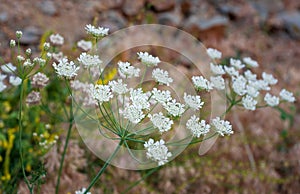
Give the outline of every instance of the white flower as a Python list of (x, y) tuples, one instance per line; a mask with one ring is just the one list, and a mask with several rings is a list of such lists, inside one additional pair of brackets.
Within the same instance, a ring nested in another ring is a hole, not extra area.
[(85, 51), (89, 51), (92, 47), (92, 42), (90, 41), (81, 40), (77, 42), (77, 46), (83, 50)]
[(16, 41), (12, 39), (11, 41), (10, 39), (10, 47), (15, 47), (16, 45)]
[(22, 31), (16, 31), (16, 36), (19, 40), (21, 38), (23, 34)]
[(17, 86), (21, 84), (22, 83), (22, 79), (18, 77), (14, 76), (10, 76), (9, 79), (9, 83), (13, 85), (13, 86)]
[(113, 80), (108, 83), (112, 90), (114, 92), (120, 95), (121, 94), (125, 94), (127, 91), (128, 93), (127, 84), (123, 84), (123, 80), (121, 79), (116, 80), (118, 81)]
[(90, 55), (84, 52), (85, 53), (83, 53), (78, 57), (80, 58), (77, 58), (80, 63), (85, 67), (83, 68), (87, 68), (95, 66), (99, 66), (102, 62), (100, 59), (98, 55)]
[(39, 72), (33, 76), (32, 81), (31, 83), (34, 88), (42, 88), (46, 86), (49, 80), (49, 78), (44, 74)]
[(66, 79), (71, 79), (75, 77), (77, 75), (77, 71), (81, 68), (75, 65), (73, 61), (68, 62), (68, 59), (64, 58), (58, 61), (60, 62), (57, 65), (54, 61), (53, 66), (56, 71), (56, 73), (60, 76), (68, 78)]
[(85, 29), (87, 33), (93, 35), (95, 37), (99, 37), (103, 36), (108, 35), (108, 33), (109, 29), (107, 28), (100, 27), (96, 28), (96, 27), (90, 24), (86, 25)]
[(245, 57), (244, 59), (243, 57), (243, 61), (248, 65), (251, 67), (257, 67), (260, 65), (257, 63), (258, 62), (254, 60), (249, 57)]
[(245, 94), (246, 92), (246, 88), (247, 80), (241, 75), (236, 78), (232, 78), (232, 87), (235, 93), (241, 96)]
[(275, 85), (278, 81), (278, 80), (274, 78), (272, 74), (268, 74), (264, 72), (263, 71), (262, 76), (264, 81), (271, 85)]
[(164, 84), (168, 86), (169, 86), (169, 84), (173, 82), (173, 79), (169, 77), (169, 73), (168, 72), (158, 68), (157, 68), (155, 69), (154, 69), (152, 73), (152, 77), (160, 84)]
[(176, 99), (174, 99), (170, 101), (164, 104), (163, 103), (164, 108), (168, 111), (169, 114), (175, 117), (180, 116), (184, 113), (185, 109), (183, 108), (186, 106), (180, 103), (176, 102)]
[(141, 109), (149, 109), (150, 107), (149, 97), (148, 97), (147, 93), (143, 93), (142, 89), (140, 88), (136, 89), (132, 89), (131, 87), (130, 92), (130, 99), (132, 102), (132, 103), (136, 108)]
[(192, 79), (194, 85), (197, 90), (205, 90), (209, 91), (213, 89), (213, 87), (211, 83), (206, 79), (202, 76), (193, 76)]
[(129, 62), (123, 62), (119, 61), (118, 64), (118, 71), (121, 77), (124, 78), (138, 77), (139, 75), (140, 69), (136, 68), (132, 66), (131, 66)]
[(208, 54), (210, 58), (214, 59), (218, 59), (222, 57), (222, 53), (221, 52), (217, 50), (212, 48), (208, 48), (207, 50), (207, 54)]
[(173, 121), (167, 117), (164, 116), (162, 112), (158, 112), (160, 113), (156, 113), (152, 115), (150, 113), (148, 116), (155, 127), (158, 128), (159, 132), (162, 133), (170, 130), (173, 123)]
[(8, 63), (6, 64), (1, 66), (1, 70), (5, 73), (13, 73), (17, 68), (13, 65), (11, 64), (13, 63)]
[(46, 52), (47, 51), (50, 49), (50, 43), (46, 42), (43, 44), (43, 48)]
[(221, 76), (217, 76), (213, 77), (213, 75), (210, 79), (211, 83), (212, 83), (213, 87), (219, 90), (221, 90), (225, 89), (225, 81)]
[(158, 88), (153, 88), (152, 91), (153, 96), (152, 97), (154, 100), (162, 104), (164, 104), (170, 100), (172, 99), (171, 96), (171, 95), (170, 91), (167, 90), (163, 91), (156, 89)]
[(240, 60), (236, 59), (230, 58), (230, 65), (237, 69), (237, 70), (241, 69), (245, 67), (244, 63), (243, 65), (242, 62)]
[(200, 119), (194, 115), (187, 121), (186, 125), (187, 129), (188, 129), (192, 132), (193, 136), (197, 137), (198, 138), (202, 135), (204, 135), (208, 133), (210, 129), (210, 125), (208, 124), (206, 124), (205, 120), (201, 120), (201, 122), (199, 122)]
[(0, 81), (3, 81), (7, 76), (8, 75), (1, 74), (0, 72)]
[(257, 97), (259, 95), (259, 91), (254, 87), (250, 85), (247, 85), (246, 89), (246, 93), (250, 96), (253, 97)]
[(256, 81), (257, 79), (257, 75), (252, 73), (250, 70), (247, 70), (244, 74), (248, 81)]
[(197, 96), (188, 95), (185, 93), (184, 92), (184, 97), (185, 103), (186, 103), (188, 107), (192, 108), (193, 110), (197, 110), (201, 109), (204, 103), (203, 100), (202, 102), (200, 96), (196, 95)]
[(17, 58), (17, 61), (21, 62), (22, 61), (26, 60), (25, 59), (23, 56), (19, 55), (15, 58)]
[(215, 119), (212, 119), (212, 121), (211, 125), (213, 126), (217, 133), (219, 133), (221, 136), (233, 134), (234, 133), (232, 129), (232, 126), (229, 121), (221, 120), (220, 117), (216, 117)]
[(66, 58), (63, 54), (62, 52), (57, 52), (59, 53), (52, 53), (52, 57), (57, 61), (59, 61)]
[(250, 110), (255, 110), (256, 108), (257, 101), (250, 96), (248, 95), (244, 96), (242, 99), (242, 103), (245, 109)]
[(210, 68), (212, 72), (216, 75), (221, 75), (225, 74), (225, 72), (222, 65), (215, 65), (212, 63), (210, 63)]
[(265, 90), (267, 91), (271, 89), (266, 81), (262, 80), (257, 80), (255, 81), (249, 81), (249, 85), (250, 85), (257, 89), (258, 90)]
[(4, 91), (7, 87), (1, 80), (0, 83), (0, 92)]
[(295, 97), (294, 97), (292, 92), (287, 91), (286, 89), (282, 89), (280, 92), (280, 94), (279, 94), (282, 100), (285, 100), (289, 102), (294, 102), (295, 101)]
[(226, 72), (228, 75), (237, 77), (239, 74), (239, 72), (233, 67), (224, 66), (224, 68)]
[(40, 103), (41, 99), (41, 97), (40, 92), (33, 91), (29, 93), (26, 99), (26, 103), (29, 105), (36, 105)]
[(279, 97), (275, 96), (273, 96), (269, 93), (267, 93), (264, 98), (264, 100), (269, 106), (273, 107), (278, 105), (279, 103)]
[(53, 34), (50, 36), (50, 40), (53, 44), (58, 45), (62, 45), (64, 43), (64, 39), (61, 35), (57, 34)]
[(135, 124), (139, 123), (145, 116), (142, 111), (142, 110), (133, 105), (129, 105), (128, 107), (127, 105), (123, 113), (124, 117), (125, 118), (129, 120), (131, 122)]
[(146, 52), (142, 53), (144, 52), (139, 52), (138, 54), (137, 52), (138, 58), (139, 59), (140, 59), (142, 63), (143, 63), (148, 66), (157, 66), (158, 63), (160, 63), (160, 59), (158, 57), (154, 57), (148, 53)]
[(148, 141), (149, 142), (145, 142), (144, 147), (146, 148), (147, 152), (146, 154), (148, 158), (154, 161), (158, 162), (159, 167), (160, 166), (163, 165), (168, 162), (168, 158), (172, 156), (171, 152), (169, 152), (167, 146), (166, 148), (164, 140), (162, 140), (154, 142), (154, 140), (150, 138)]
[(23, 64), (24, 67), (30, 67), (34, 66), (34, 62), (33, 64), (30, 59), (26, 59), (24, 63)]
[(94, 87), (92, 89), (91, 93), (92, 97), (100, 103), (100, 105), (104, 102), (108, 102), (112, 97), (113, 99), (113, 96), (110, 90), (110, 87), (107, 85), (94, 85)]
[[(75, 191), (75, 194), (84, 194), (86, 192), (86, 188), (82, 188), (81, 190)], [(86, 194), (91, 194), (91, 192), (87, 192)]]
[[(38, 57), (35, 57), (33, 60), (34, 64), (39, 64), (37, 65), (44, 66), (46, 64), (46, 60), (42, 58)], [(28, 59), (24, 62), (24, 66), (25, 66), (25, 62), (28, 60), (30, 59)]]

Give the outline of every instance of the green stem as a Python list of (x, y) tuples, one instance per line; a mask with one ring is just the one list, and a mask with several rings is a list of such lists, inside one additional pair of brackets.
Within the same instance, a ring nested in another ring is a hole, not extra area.
[(56, 186), (56, 192), (54, 193), (58, 194), (59, 191), (60, 179), (62, 173), (63, 165), (67, 149), (71, 133), (71, 130), (73, 126), (74, 117), (73, 112), (73, 107), (72, 104), (70, 107), (70, 111), (69, 126), (66, 139), (63, 152), (62, 157), (60, 163), (60, 165), (58, 175)]
[(18, 117), (19, 123), (19, 152), (21, 163), (21, 165), (23, 176), (25, 180), (25, 182), (31, 194), (33, 193), (33, 190), (27, 177), (25, 172), (23, 156), (22, 149), (22, 120), (23, 102), (23, 92), (24, 84), (24, 80), (23, 78), (21, 84), (20, 88), (20, 92), (19, 107), (19, 113)]
[(103, 173), (105, 171), (109, 164), (116, 155), (119, 150), (123, 144), (124, 143), (123, 140), (121, 140), (116, 148), (112, 154), (106, 161), (104, 165), (98, 173), (94, 178), (90, 184), (87, 188), (85, 192), (83, 193), (86, 194), (87, 194), (87, 193), (94, 185), (98, 180)]

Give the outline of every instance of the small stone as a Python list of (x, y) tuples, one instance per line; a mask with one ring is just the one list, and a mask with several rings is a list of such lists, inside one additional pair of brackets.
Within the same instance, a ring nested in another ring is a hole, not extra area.
[(166, 11), (173, 9), (175, 5), (175, 0), (148, 0), (148, 3), (153, 6), (155, 10), (159, 12)]
[(100, 21), (102, 21), (100, 25), (101, 26), (105, 27), (110, 29), (110, 32), (113, 32), (122, 28), (126, 27), (127, 22), (125, 18), (117, 11), (113, 11), (114, 10), (110, 11), (102, 12)]
[(7, 12), (4, 12), (0, 13), (0, 22), (3, 23), (7, 22), (8, 20), (8, 13)]
[(21, 40), (20, 38), (20, 43), (23, 44), (27, 45), (34, 44), (38, 44), (39, 42), (40, 36), (42, 35), (42, 31), (38, 28), (33, 26), (28, 26), (30, 27), (26, 27), (23, 31), (23, 34)]
[(226, 27), (227, 26), (229, 22), (227, 18), (219, 16), (215, 16), (209, 19), (199, 18), (199, 16), (192, 16), (185, 21), (184, 29), (185, 29), (189, 32), (195, 36), (200, 39), (203, 39), (211, 37), (219, 38), (224, 36)]
[(113, 9), (120, 8), (122, 6), (123, 2), (123, 0), (102, 0), (100, 1), (95, 1), (94, 3), (94, 7), (95, 7), (97, 11), (101, 12), (102, 11)]
[(296, 39), (300, 39), (300, 12), (284, 12), (280, 14), (277, 17), (280, 22), (283, 23), (283, 26), (288, 32), (291, 36), (292, 38)]
[(143, 0), (125, 0), (124, 5), (122, 7), (122, 11), (128, 16), (132, 16), (136, 15), (140, 12), (143, 7), (145, 3), (145, 1)]
[(46, 0), (42, 1), (39, 5), (39, 7), (43, 13), (47, 15), (52, 16), (57, 14), (57, 9), (53, 1), (49, 0)]
[(240, 9), (239, 7), (231, 5), (222, 4), (220, 5), (219, 5), (217, 9), (221, 14), (226, 15), (231, 19), (235, 19), (239, 13)]
[(175, 13), (165, 13), (159, 14), (157, 20), (158, 18), (158, 23), (160, 24), (172, 26), (177, 27), (180, 25), (182, 19), (180, 14), (173, 12)]
[(260, 17), (260, 18), (263, 22), (267, 20), (270, 14), (279, 12), (283, 10), (284, 10), (284, 5), (281, 0), (275, 0), (277, 1), (271, 0), (261, 0), (259, 1), (250, 3), (253, 7), (258, 13)]

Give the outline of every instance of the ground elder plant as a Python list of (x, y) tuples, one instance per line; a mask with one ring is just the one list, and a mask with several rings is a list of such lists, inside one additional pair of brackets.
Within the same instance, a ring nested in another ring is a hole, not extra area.
[[(279, 94), (272, 92), (272, 86), (279, 82), (273, 75), (263, 72), (261, 76), (253, 73), (252, 69), (259, 66), (258, 62), (248, 57), (240, 59), (230, 58), (228, 64), (220, 63), (222, 59), (222, 53), (215, 49), (209, 48), (206, 53), (210, 58), (209, 68), (211, 72), (210, 76), (200, 75), (189, 78), (184, 75), (173, 66), (148, 52), (142, 50), (130, 57), (130, 61), (121, 61), (105, 66), (101, 59), (97, 45), (100, 40), (109, 33), (109, 29), (88, 24), (85, 29), (91, 39), (78, 41), (77, 46), (83, 52), (75, 57), (66, 55), (59, 49), (64, 43), (64, 38), (59, 34), (52, 34), (49, 38), (49, 42), (44, 43), (44, 47), (39, 57), (33, 58), (30, 48), (21, 53), (19, 41), (22, 36), (21, 30), (16, 32), (17, 39), (9, 41), (12, 48), (17, 46), (18, 54), (12, 61), (16, 64), (2, 61), (0, 79), (0, 89), (1, 101), (9, 89), (18, 87), (19, 95), (18, 125), (15, 130), (0, 135), (3, 140), (8, 136), (9, 141), (14, 141), (12, 134), (18, 131), (18, 145), (22, 176), (30, 192), (38, 191), (37, 180), (41, 180), (46, 174), (39, 174), (34, 181), (25, 170), (24, 138), (29, 138), (22, 134), (25, 129), (23, 108), (28, 106), (41, 107), (52, 114), (50, 103), (48, 107), (44, 99), (49, 93), (43, 93), (44, 88), (58, 80), (65, 93), (56, 100), (63, 108), (57, 111), (64, 116), (67, 128), (67, 133), (57, 175), (56, 188), (56, 193), (59, 193), (60, 183), (65, 156), (75, 121), (77, 127), (85, 131), (79, 134), (84, 138), (88, 138), (92, 145), (104, 153), (105, 163), (95, 177), (91, 177), (91, 184), (82, 186), (74, 193), (91, 193), (90, 190), (103, 174), (109, 164), (118, 166), (118, 161), (128, 162), (128, 169), (158, 169), (178, 156), (186, 146), (206, 141), (217, 136), (229, 136), (235, 133), (230, 121), (224, 119), (225, 114), (230, 112), (235, 107), (252, 111), (265, 107), (271, 107), (278, 108), (283, 102), (294, 102), (295, 98), (291, 92), (283, 88)], [(207, 101), (201, 96), (217, 90), (228, 103), (227, 108), (224, 113), (212, 118), (202, 116), (201, 111), (205, 111)], [(31, 130), (30, 137), (44, 150), (48, 150), (59, 141), (59, 136), (55, 134), (45, 134)], [(1, 152), (1, 156), (10, 149), (7, 145)], [(51, 125), (45, 125), (45, 129), (51, 128)], [(54, 73), (55, 77), (46, 76)], [(6, 129), (6, 125), (0, 127)]]

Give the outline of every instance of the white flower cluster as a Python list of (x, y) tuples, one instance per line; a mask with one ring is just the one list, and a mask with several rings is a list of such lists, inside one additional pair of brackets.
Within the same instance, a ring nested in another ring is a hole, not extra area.
[(102, 62), (99, 57), (98, 55), (90, 55), (84, 52), (85, 53), (81, 53), (79, 57), (77, 59), (80, 63), (81, 64), (82, 64), (84, 68), (88, 68), (96, 66), (100, 66)]
[(77, 74), (77, 72), (80, 68), (80, 67), (75, 65), (73, 61), (70, 61), (69, 63), (68, 59), (64, 58), (58, 61), (60, 62), (57, 64), (54, 62), (52, 66), (53, 66), (56, 71), (56, 72), (59, 76), (64, 77), (68, 79), (70, 79), (74, 78)]
[(169, 159), (172, 155), (172, 153), (168, 151), (168, 149), (166, 145), (165, 144), (164, 140), (162, 140), (154, 142), (154, 140), (150, 138), (144, 145), (145, 149), (146, 147), (147, 152), (146, 154), (148, 158), (153, 160), (157, 162), (159, 166), (163, 165), (168, 162), (168, 157)]
[(64, 39), (61, 35), (57, 34), (52, 34), (51, 36), (50, 34), (50, 39), (51, 43), (53, 43), (55, 45), (63, 45), (64, 43)]
[(158, 57), (154, 57), (148, 53), (146, 52), (142, 53), (144, 52), (139, 52), (137, 53), (139, 60), (140, 58), (141, 62), (148, 66), (157, 66), (158, 63), (160, 63), (160, 59)]
[[(80, 190), (75, 191), (75, 194), (85, 194), (86, 190), (86, 188), (83, 188)], [(87, 192), (86, 194), (91, 194), (91, 192)]]
[(94, 26), (90, 24), (89, 24), (87, 25), (86, 25), (85, 29), (87, 33), (92, 35), (93, 36), (99, 38), (97, 37), (102, 37), (106, 35), (108, 35), (109, 30), (108, 28), (98, 27), (97, 28)]
[(0, 67), (3, 73), (5, 73), (9, 75), (1, 74), (0, 72), (0, 92), (3, 92), (7, 87), (7, 85), (5, 84), (5, 80), (8, 76), (8, 83), (12, 85), (13, 86), (17, 86), (21, 84), (22, 83), (22, 79), (19, 77), (11, 74), (15, 74), (13, 73), (18, 69), (15, 66), (10, 63), (6, 63), (8, 64), (5, 64)]

